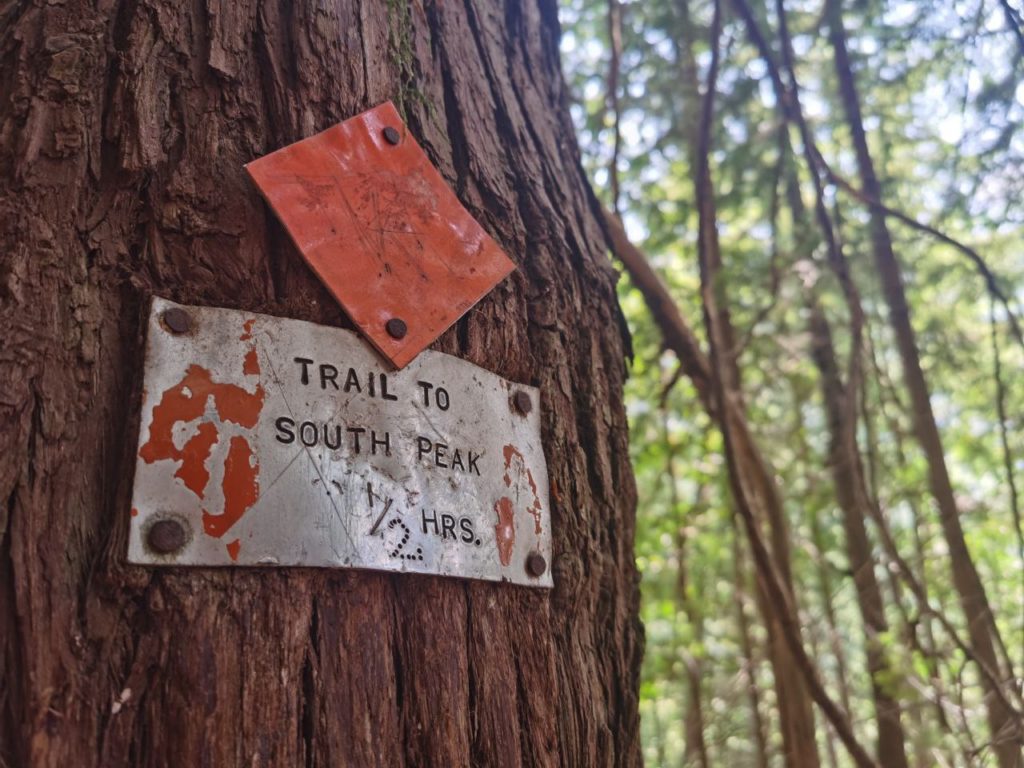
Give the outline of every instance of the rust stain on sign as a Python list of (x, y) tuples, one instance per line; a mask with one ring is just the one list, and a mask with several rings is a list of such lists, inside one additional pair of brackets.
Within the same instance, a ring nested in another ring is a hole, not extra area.
[[(148, 439), (139, 449), (139, 456), (147, 465), (167, 460), (178, 465), (174, 475), (200, 500), (205, 500), (210, 471), (207, 465), (214, 447), (220, 442), (222, 424), (227, 421), (249, 430), (257, 425), (265, 398), (265, 391), (259, 382), (251, 392), (241, 386), (215, 381), (207, 368), (192, 363), (178, 383), (165, 390), (153, 410)], [(202, 509), (203, 527), (208, 535), (219, 538), (237, 523), (258, 497), (259, 464), (247, 439), (238, 435), (231, 437), (223, 469), (223, 510), (218, 514)], [(242, 366), (244, 376), (259, 376), (260, 369), (254, 344), (246, 351)], [(175, 438), (180, 429), (187, 434), (181, 449), (176, 446)], [(216, 420), (208, 420), (207, 409), (211, 401)], [(237, 558), (237, 541), (227, 546), (233, 556)], [(246, 332), (252, 327), (246, 322)]]
[(314, 136), (284, 148), (249, 164), (245, 167), (307, 261), (371, 343), (398, 368), (405, 366), (514, 269), (514, 264), (464, 208), (402, 122), (393, 105), (389, 101)]

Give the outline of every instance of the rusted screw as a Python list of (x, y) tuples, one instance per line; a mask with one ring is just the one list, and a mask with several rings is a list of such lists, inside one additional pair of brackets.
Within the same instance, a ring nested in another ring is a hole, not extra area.
[(189, 315), (185, 310), (178, 308), (171, 308), (162, 313), (162, 319), (167, 328), (173, 333), (178, 334), (183, 334), (188, 332), (191, 328), (192, 323)]
[(150, 548), (161, 554), (169, 554), (177, 551), (185, 544), (186, 534), (182, 524), (175, 520), (166, 519), (155, 522), (150, 528), (147, 535), (147, 541)]
[(524, 416), (530, 413), (532, 409), (532, 401), (528, 393), (522, 390), (518, 390), (514, 394), (512, 398), (513, 405), (518, 412)]
[(383, 136), (388, 143), (392, 145), (399, 145), (401, 138), (399, 131), (395, 128), (391, 126), (388, 126), (383, 129)]
[(399, 318), (391, 318), (386, 322), (385, 327), (388, 334), (396, 340), (400, 340), (406, 336), (408, 330), (406, 322)]
[(545, 558), (537, 552), (533, 552), (528, 555), (526, 562), (526, 569), (528, 574), (535, 578), (541, 577), (545, 572), (547, 568), (547, 564)]

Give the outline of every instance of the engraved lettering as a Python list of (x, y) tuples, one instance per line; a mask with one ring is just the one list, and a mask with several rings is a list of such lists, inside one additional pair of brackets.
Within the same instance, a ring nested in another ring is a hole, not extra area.
[(276, 439), (283, 444), (287, 445), (295, 442), (295, 435), (293, 431), (295, 424), (293, 419), (286, 417), (279, 417), (275, 422), (275, 426), (278, 432)]
[(391, 456), (390, 433), (388, 432), (383, 432), (383, 438), (378, 438), (377, 433), (371, 429), (371, 454), (376, 456), (378, 447), (382, 447), (384, 455)]
[[(317, 444), (318, 438), (318, 431), (316, 425), (309, 421), (304, 421), (299, 428), (299, 436), (301, 443), (307, 447), (311, 447)], [(306, 436), (311, 434), (311, 438)]]
[(320, 383), (321, 389), (326, 389), (328, 380), (331, 383), (335, 390), (339, 389), (337, 382), (338, 369), (334, 366), (329, 364), (320, 364), (319, 369)]
[(335, 425), (334, 430), (334, 440), (333, 445), (330, 439), (329, 425), (324, 424), (323, 428), (324, 442), (327, 447), (332, 450), (338, 450), (342, 444), (342, 433), (340, 425)]
[(435, 466), (469, 474), (481, 475), (480, 469), (478, 465), (481, 455), (473, 450), (462, 447), (454, 447), (442, 442), (435, 442), (425, 436), (417, 436), (417, 459), (426, 460)]
[(388, 392), (388, 380), (386, 374), (380, 373), (380, 385), (381, 397), (386, 400), (397, 401), (398, 397)]
[(347, 393), (352, 389), (361, 394), (362, 391), (357, 372), (353, 368), (349, 368), (347, 374), (343, 392)]
[(425, 407), (429, 407), (429, 397), (430, 391), (433, 387), (433, 385), (427, 382), (423, 381), (417, 381), (417, 383), (421, 388), (423, 392), (423, 404)]
[(352, 443), (353, 449), (356, 454), (360, 453), (360, 445), (359, 438), (360, 434), (365, 433), (367, 429), (360, 427), (350, 427), (346, 430), (353, 435)]
[(427, 438), (421, 436), (417, 438), (418, 458), (422, 459), (422, 457), (431, 453), (432, 442)]
[(423, 396), (423, 404), (426, 408), (431, 406), (431, 393), (433, 393), (433, 405), (443, 411), (448, 411), (450, 404), (450, 397), (448, 391), (442, 387), (437, 387), (429, 382), (418, 380), (417, 385), (421, 388)]
[(434, 535), (439, 535), (439, 531), (436, 511), (431, 510), (430, 517), (427, 516), (427, 510), (422, 510), (422, 530), (424, 534), (429, 533), (427, 526), (429, 522), (433, 527), (433, 531)]
[(454, 451), (453, 456), (451, 460), (451, 468), (460, 470), (465, 471), (465, 467), (461, 456), (461, 452), (457, 447)]
[(303, 385), (308, 385), (309, 381), (309, 366), (313, 364), (313, 360), (307, 358), (297, 357), (293, 360), (302, 366), (302, 372), (301, 370), (300, 380)]

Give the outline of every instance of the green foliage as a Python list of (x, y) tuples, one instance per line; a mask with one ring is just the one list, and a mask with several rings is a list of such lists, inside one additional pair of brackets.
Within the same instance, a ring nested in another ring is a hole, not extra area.
[[(833, 326), (838, 357), (845, 362), (851, 343), (846, 305), (828, 265), (811, 215), (813, 199), (806, 166), (780, 163), (781, 121), (766, 70), (739, 21), (726, 10), (711, 157), (723, 258), (722, 284), (737, 332), (738, 357), (751, 424), (784, 494), (804, 636), (836, 701), (849, 700), (850, 718), (861, 741), (872, 744), (875, 726), (863, 629), (846, 549), (846, 538), (827, 463), (828, 425), (807, 332), (806, 288), (810, 285)], [(627, 396), (640, 501), (636, 545), (648, 639), (640, 699), (645, 757), (650, 765), (698, 764), (683, 735), (690, 703), (685, 665), (695, 660), (701, 675), (704, 737), (713, 766), (754, 765), (756, 752), (745, 668), (751, 668), (773, 765), (782, 764), (770, 669), (744, 542), (737, 542), (721, 441), (686, 377), (675, 382), (677, 360), (663, 345), (640, 293), (624, 277), (619, 296), (633, 335), (635, 355)], [(861, 1), (843, 7), (868, 138), (888, 203), (980, 251), (1015, 303), (1024, 298), (1024, 83), (1024, 60), (997, 1)], [(630, 236), (646, 252), (696, 333), (703, 334), (696, 251), (697, 223), (690, 144), (700, 107), (686, 70), (691, 60), (702, 83), (709, 64), (709, 0), (651, 0), (624, 3), (620, 87), (619, 202), (608, 199), (614, 136), (606, 92), (609, 51), (605, 1), (563, 0), (563, 53), (586, 167), (606, 204), (618, 203)], [(970, 548), (1019, 674), (1024, 667), (1024, 580), (997, 413), (990, 299), (983, 280), (961, 252), (890, 219), (916, 333)], [(832, 186), (826, 191), (866, 313), (865, 377), (859, 439), (870, 482), (898, 547), (954, 628), (964, 631), (923, 457), (916, 441), (899, 358), (874, 266), (868, 212), (860, 202)], [(964, 755), (988, 739), (977, 673), (936, 621), (921, 612), (870, 527), (890, 630), (878, 639), (891, 665), (879, 684), (904, 704), (908, 749), (926, 763), (965, 764)], [(832, 167), (856, 184), (857, 168), (839, 95), (820, 1), (786, 3), (803, 105), (819, 148)], [(1005, 311), (995, 308), (995, 327), (1005, 395), (1007, 436), (1018, 486), (1024, 493), (1023, 350), (1010, 333)], [(808, 221), (795, 221), (784, 195), (786, 167), (797, 173)], [(774, 4), (752, 4), (779, 55)], [(753, 659), (744, 658), (739, 610), (749, 623)], [(823, 758), (831, 732), (818, 722)], [(977, 764), (993, 763), (983, 746)], [(839, 765), (849, 759), (836, 745)]]

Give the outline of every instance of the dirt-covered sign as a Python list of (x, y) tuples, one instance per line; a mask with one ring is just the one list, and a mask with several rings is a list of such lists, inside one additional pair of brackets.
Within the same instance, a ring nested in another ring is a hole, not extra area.
[(131, 519), (129, 560), (141, 564), (213, 566), (327, 566), (413, 572), (551, 586), (548, 481), (540, 437), (539, 394), (534, 388), (515, 384), (453, 356), (426, 350), (402, 371), (391, 371), (367, 343), (349, 331), (235, 310), (181, 306), (156, 298), (149, 321), (145, 381)]

